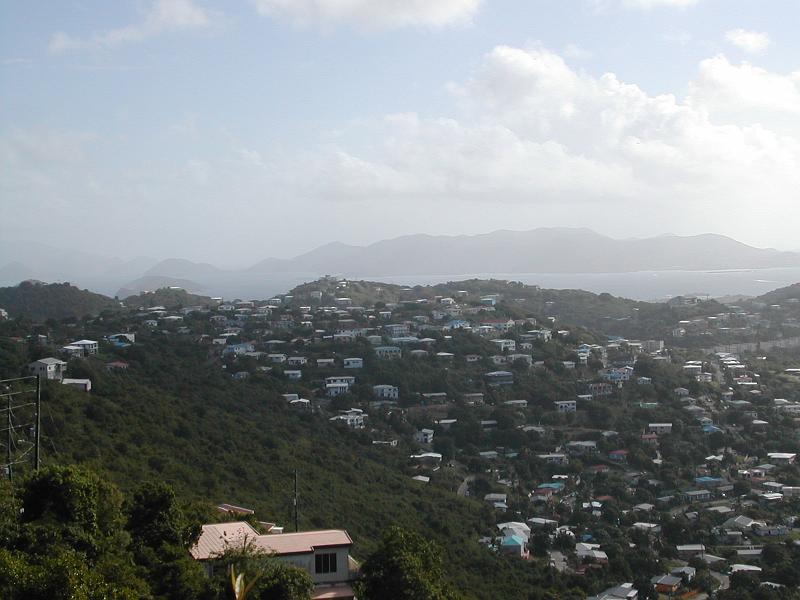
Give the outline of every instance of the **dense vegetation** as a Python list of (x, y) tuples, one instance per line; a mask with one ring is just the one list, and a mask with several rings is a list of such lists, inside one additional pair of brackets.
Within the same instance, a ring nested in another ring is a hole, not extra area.
[(28, 319), (40, 321), (52, 318), (57, 319), (95, 315), (104, 310), (119, 308), (119, 303), (111, 298), (72, 286), (68, 283), (56, 283), (48, 284), (26, 280), (17, 286), (0, 288), (0, 308), (5, 309), (12, 318), (23, 316)]

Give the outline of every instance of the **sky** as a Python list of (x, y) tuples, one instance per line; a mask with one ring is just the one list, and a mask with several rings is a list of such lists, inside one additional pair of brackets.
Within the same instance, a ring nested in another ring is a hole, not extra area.
[(290, 257), (331, 241), (361, 244), (412, 233), (456, 235), (544, 227), (586, 227), (617, 238), (716, 232), (762, 247), (800, 250), (800, 2), (789, 0), (143, 0), (0, 1), (0, 236), (5, 240), (37, 240), (60, 248), (120, 256), (184, 257), (225, 266), (246, 266), (268, 256)]

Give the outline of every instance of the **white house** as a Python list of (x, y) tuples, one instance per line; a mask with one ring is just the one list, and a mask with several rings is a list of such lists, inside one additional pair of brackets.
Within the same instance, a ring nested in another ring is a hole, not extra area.
[(564, 401), (555, 401), (554, 404), (557, 412), (562, 413), (571, 413), (576, 412), (577, 408), (577, 400), (566, 400)]
[(512, 352), (516, 350), (516, 341), (509, 339), (495, 339), (491, 340), (501, 351), (505, 351)]
[(349, 390), (349, 385), (345, 383), (327, 383), (326, 386), (326, 396), (333, 398), (347, 393)]
[(344, 368), (349, 369), (358, 369), (363, 368), (363, 358), (351, 357), (353, 358), (345, 358), (343, 362)]
[(81, 391), (87, 392), (91, 391), (91, 379), (79, 379), (63, 378), (60, 382), (64, 385), (68, 385), (77, 389)]
[(434, 431), (431, 429), (421, 429), (415, 433), (415, 439), (418, 443), (425, 444), (432, 444), (434, 437)]
[(401, 349), (396, 346), (378, 346), (374, 349), (376, 357), (383, 359), (393, 359), (401, 357)]
[(383, 384), (373, 386), (373, 393), (376, 398), (381, 399), (397, 400), (399, 397), (399, 388), (396, 386)]
[(97, 341), (89, 340), (83, 339), (85, 340), (80, 340), (70, 343), (69, 346), (73, 346), (81, 348), (84, 356), (92, 355), (98, 353), (99, 345)]
[(366, 416), (361, 409), (351, 408), (351, 409), (340, 411), (340, 414), (330, 418), (329, 421), (336, 423), (338, 422), (346, 424), (350, 429), (364, 429)]
[(44, 358), (33, 362), (28, 365), (28, 370), (33, 374), (43, 379), (61, 381), (66, 371), (67, 366), (67, 362), (54, 358)]
[(284, 374), (289, 380), (298, 380), (302, 379), (302, 371), (300, 370), (286, 370), (285, 369)]

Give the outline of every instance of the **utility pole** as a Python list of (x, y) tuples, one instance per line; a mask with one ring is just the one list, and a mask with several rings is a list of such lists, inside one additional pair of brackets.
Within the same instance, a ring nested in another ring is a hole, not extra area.
[(9, 390), (7, 397), (7, 405), (6, 409), (7, 415), (7, 421), (6, 457), (6, 461), (8, 472), (8, 477), (10, 481), (12, 478), (11, 450), (12, 438), (12, 419), (11, 414), (12, 400), (12, 396)]
[(294, 471), (294, 496), (293, 500), (294, 510), (294, 518), (295, 532), (299, 532), (298, 511), (298, 494), (297, 490), (298, 478), (298, 473), (296, 469)]
[(40, 440), (41, 418), (41, 375), (37, 376), (36, 397), (36, 406), (35, 429), (35, 443), (34, 466), (36, 472), (40, 471)]

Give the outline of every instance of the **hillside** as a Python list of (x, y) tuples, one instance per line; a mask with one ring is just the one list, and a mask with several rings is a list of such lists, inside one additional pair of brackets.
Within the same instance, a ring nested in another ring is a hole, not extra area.
[(210, 297), (191, 293), (184, 289), (171, 287), (160, 288), (152, 292), (144, 292), (137, 295), (132, 295), (125, 298), (124, 303), (127, 307), (134, 309), (145, 307), (163, 306), (169, 309), (181, 308), (192, 306), (207, 306), (212, 302)]
[(26, 281), (16, 286), (0, 288), (0, 308), (6, 309), (11, 317), (23, 317), (37, 322), (52, 318), (57, 319), (72, 317), (79, 318), (88, 315), (94, 315), (106, 310), (119, 308), (119, 303), (111, 298), (72, 286), (68, 283), (56, 283), (48, 284), (40, 282)]
[[(316, 418), (291, 412), (279, 397), (280, 387), (265, 380), (237, 383), (209, 364), (206, 349), (188, 340), (139, 334), (136, 346), (71, 366), (71, 375), (91, 377), (93, 384), (92, 394), (82, 394), (65, 386), (49, 385), (44, 389), (45, 416), (43, 426), (44, 464), (84, 464), (100, 471), (127, 491), (153, 478), (167, 482), (185, 499), (226, 502), (254, 508), (259, 518), (291, 525), (292, 474), (299, 472), (300, 528), (345, 527), (356, 542), (355, 555), (362, 560), (375, 546), (388, 523), (422, 533), (445, 548), (450, 578), (457, 582), (462, 598), (527, 598), (527, 588), (543, 585), (545, 575), (539, 567), (499, 558), (475, 543), (478, 536), (492, 532), (492, 512), (482, 503), (456, 496), (452, 489), (436, 486), (424, 487), (403, 474), (405, 451), (373, 446), (367, 436), (343, 431)], [(127, 374), (106, 374), (101, 362), (113, 358), (128, 360), (132, 366)], [(5, 354), (5, 367), (21, 366), (26, 359), (22, 352), (13, 361)], [(83, 333), (99, 337), (97, 331), (87, 330)], [(555, 581), (547, 585), (563, 586), (565, 582)]]

